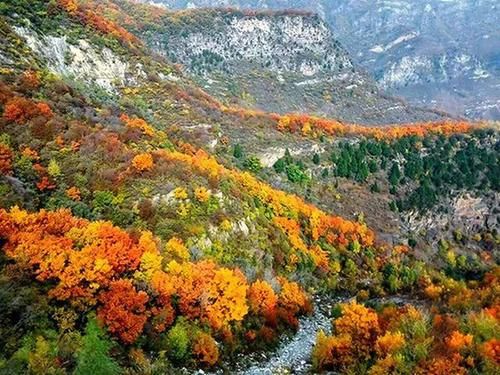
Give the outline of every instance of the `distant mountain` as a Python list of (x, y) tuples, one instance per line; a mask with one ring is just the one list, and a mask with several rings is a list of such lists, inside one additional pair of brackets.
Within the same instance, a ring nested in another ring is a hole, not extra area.
[(434, 120), (440, 118), (441, 114), (412, 107), (400, 100), (386, 95), (377, 86), (375, 81), (367, 74), (354, 65), (348, 52), (334, 37), (328, 25), (316, 14), (302, 11), (284, 11), (250, 12), (227, 9), (198, 9), (180, 13), (172, 13), (151, 27), (141, 29), (137, 31), (152, 49), (174, 62), (181, 63), (201, 86), (223, 101), (249, 107), (278, 113), (295, 112), (307, 112), (357, 123), (376, 124)]
[(473, 118), (500, 118), (500, 32), (498, 26), (500, 7), (495, 0), (364, 1), (358, 0), (197, 0), (153, 0), (173, 8), (185, 8), (215, 6), (228, 6), (258, 8), (290, 8), (307, 9), (317, 12), (332, 26), (334, 36), (352, 53), (354, 61), (372, 73), (381, 88), (406, 98), (413, 104), (435, 107)]

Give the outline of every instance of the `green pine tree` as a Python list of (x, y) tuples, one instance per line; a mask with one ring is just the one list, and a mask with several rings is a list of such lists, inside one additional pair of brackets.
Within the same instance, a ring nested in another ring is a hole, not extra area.
[(113, 344), (106, 338), (105, 334), (99, 326), (94, 318), (88, 321), (85, 331), (85, 335), (82, 338), (82, 346), (77, 355), (77, 364), (74, 375), (109, 375), (120, 374), (121, 370), (118, 364), (113, 359), (109, 357), (109, 352)]
[(240, 144), (236, 144), (234, 147), (233, 152), (233, 156), (238, 159), (241, 159), (243, 155), (243, 150)]

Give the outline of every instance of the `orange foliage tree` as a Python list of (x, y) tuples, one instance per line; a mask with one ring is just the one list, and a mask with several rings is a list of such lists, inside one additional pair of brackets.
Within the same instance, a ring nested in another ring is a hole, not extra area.
[(0, 174), (7, 175), (11, 173), (12, 169), (13, 154), (11, 150), (8, 146), (1, 143), (0, 144)]
[(7, 255), (17, 261), (20, 265), (33, 271), (39, 281), (53, 280), (56, 284), (49, 293), (52, 297), (62, 300), (68, 300), (77, 306), (95, 303), (95, 295), (100, 289), (109, 285), (112, 280), (125, 273), (134, 271), (138, 266), (144, 249), (127, 233), (108, 222), (91, 222), (73, 217), (69, 211), (63, 210), (52, 212), (43, 210), (32, 214), (14, 207), (8, 212), (4, 210), (0, 211), (4, 225), (8, 227), (2, 234), (6, 241), (4, 248)]
[(33, 118), (37, 116), (43, 116), (47, 118), (51, 118), (53, 116), (53, 112), (47, 104), (42, 102), (36, 103), (28, 99), (21, 97), (14, 97), (6, 102), (3, 115), (4, 119), (10, 122), (14, 122), (18, 124), (23, 124)]
[(482, 348), (482, 352), (485, 357), (489, 360), (493, 362), (496, 366), (500, 366), (500, 340), (495, 338), (493, 338), (483, 343)]
[(135, 156), (132, 160), (132, 165), (136, 170), (141, 172), (148, 171), (152, 169), (154, 165), (154, 162), (152, 157), (151, 154), (147, 153), (143, 153)]
[(136, 117), (132, 118), (125, 114), (120, 115), (120, 119), (128, 128), (132, 129), (136, 129), (140, 130), (143, 134), (149, 136), (153, 136), (154, 134), (154, 130), (145, 120)]
[(347, 335), (352, 338), (353, 354), (358, 358), (367, 359), (370, 353), (374, 349), (380, 330), (377, 313), (375, 311), (355, 302), (342, 305), (342, 316), (334, 321), (335, 333), (340, 336)]
[(248, 301), (250, 309), (254, 314), (258, 315), (262, 315), (268, 319), (272, 319), (276, 313), (278, 298), (271, 286), (265, 281), (258, 280), (251, 284), (248, 290)]
[(194, 341), (193, 348), (193, 353), (196, 358), (202, 363), (209, 366), (213, 366), (217, 363), (219, 356), (219, 350), (215, 341), (211, 336), (205, 333), (199, 333), (196, 337)]
[(205, 301), (205, 314), (207, 319), (213, 328), (218, 329), (222, 328), (232, 321), (241, 321), (248, 312), (248, 307), (246, 302), (247, 286), (246, 280), (243, 274), (238, 270), (230, 270), (225, 268), (221, 268), (215, 272), (213, 279), (209, 281), (204, 297)]
[(312, 353), (312, 359), (314, 368), (320, 370), (328, 369), (335, 370), (341, 369), (342, 370), (346, 369), (356, 360), (352, 353), (352, 339), (349, 335), (337, 336), (328, 336), (322, 331), (320, 331), (317, 337), (315, 346)]
[(109, 290), (100, 294), (99, 299), (103, 306), (98, 309), (98, 319), (104, 323), (109, 331), (117, 336), (125, 343), (129, 344), (134, 342), (141, 333), (147, 318), (145, 313), (146, 309), (145, 305), (149, 299), (147, 294), (142, 291), (137, 292), (131, 281), (123, 279), (114, 281), (110, 285)]
[(80, 201), (81, 199), (81, 194), (80, 190), (76, 187), (73, 186), (66, 190), (66, 195), (71, 199), (76, 201)]

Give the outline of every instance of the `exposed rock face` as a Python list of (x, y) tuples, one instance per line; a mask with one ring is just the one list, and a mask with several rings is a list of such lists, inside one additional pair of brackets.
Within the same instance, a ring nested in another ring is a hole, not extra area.
[(496, 193), (492, 193), (484, 196), (473, 196), (468, 192), (460, 192), (454, 197), (449, 199), (444, 205), (446, 208), (446, 212), (436, 212), (436, 210), (429, 211), (424, 214), (419, 214), (415, 212), (411, 212), (406, 215), (404, 219), (407, 224), (407, 231), (417, 233), (425, 231), (431, 238), (436, 234), (444, 233), (451, 227), (460, 229), (465, 234), (472, 235), (484, 228), (495, 228), (498, 221), (498, 213), (491, 207), (498, 207), (500, 199), (500, 194)]
[(500, 81), (500, 63), (498, 52), (500, 45), (498, 22), (500, 15), (500, 7), (497, 0), (429, 0), (425, 1), (405, 0), (392, 1), (328, 0), (151, 0), (173, 8), (220, 6), (231, 6), (243, 8), (306, 9), (316, 12), (330, 24), (340, 42), (352, 53), (354, 60), (372, 73), (382, 87), (395, 94), (404, 96), (413, 104), (431, 106), (471, 117), (500, 119), (500, 98), (497, 91)]
[(309, 77), (327, 73), (334, 74), (342, 73), (348, 75), (355, 75), (352, 64), (348, 56), (341, 46), (332, 37), (330, 30), (319, 18), (308, 16), (283, 15), (272, 17), (243, 17), (236, 15), (218, 13), (215, 20), (217, 25), (208, 32), (201, 27), (197, 30), (179, 35), (171, 35), (169, 39), (158, 41), (158, 50), (180, 61), (194, 71), (207, 71), (220, 67), (233, 71), (243, 61), (253, 64), (265, 66), (268, 70), (278, 73), (293, 73)]
[(347, 121), (365, 123), (385, 123), (435, 119), (441, 117), (435, 113), (411, 108), (401, 101), (385, 96), (379, 92), (374, 81), (354, 66), (348, 53), (337, 40), (326, 23), (318, 15), (302, 12), (242, 12), (224, 9), (210, 10), (204, 9), (170, 15), (154, 32), (146, 32), (142, 36), (156, 52), (182, 64), (195, 79), (211, 93), (222, 99), (235, 97), (239, 105), (254, 107), (273, 112), (308, 112), (337, 118)]
[(122, 60), (109, 49), (105, 48), (98, 50), (84, 39), (78, 40), (78, 45), (68, 43), (66, 36), (58, 37), (40, 35), (26, 28), (15, 28), (16, 33), (25, 39), (29, 47), (46, 61), (48, 67), (52, 72), (90, 84), (94, 84), (108, 91), (114, 91), (114, 86), (126, 84), (133, 85), (137, 77), (144, 74), (139, 66), (131, 68), (129, 63)]

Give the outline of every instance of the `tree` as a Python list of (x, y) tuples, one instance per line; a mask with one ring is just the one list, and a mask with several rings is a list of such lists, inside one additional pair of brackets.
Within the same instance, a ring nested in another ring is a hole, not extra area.
[(254, 173), (255, 173), (259, 172), (262, 168), (262, 165), (260, 159), (254, 156), (251, 156), (244, 161), (244, 167), (250, 171)]
[(197, 357), (200, 362), (211, 367), (217, 363), (219, 356), (219, 350), (215, 341), (210, 335), (202, 332), (198, 334), (194, 341), (193, 348), (193, 353), (195, 357)]
[(36, 103), (28, 99), (21, 97), (12, 97), (5, 105), (3, 116), (6, 120), (10, 122), (14, 122), (21, 125), (26, 123), (28, 121), (37, 116), (42, 116), (49, 120), (53, 116), (53, 112), (47, 104), (42, 102)]
[(248, 287), (244, 275), (238, 270), (235, 271), (224, 268), (217, 270), (206, 291), (207, 305), (205, 309), (205, 316), (213, 328), (218, 329), (222, 328), (232, 321), (241, 321), (248, 312), (248, 307), (246, 301), (246, 296)]
[(183, 320), (179, 320), (168, 332), (165, 338), (167, 350), (170, 358), (178, 361), (182, 361), (186, 359), (189, 353), (190, 341), (187, 328), (185, 323)]
[(233, 152), (233, 156), (237, 159), (241, 159), (243, 156), (243, 150), (240, 144), (236, 144), (234, 147)]
[(405, 342), (404, 336), (401, 332), (397, 331), (398, 332), (387, 332), (382, 336), (377, 339), (376, 346), (376, 351), (379, 356), (384, 357), (390, 354), (393, 354), (404, 346)]
[(286, 170), (287, 176), (289, 181), (295, 183), (302, 183), (306, 182), (310, 179), (309, 178), (305, 172), (303, 170), (298, 164), (292, 163), (294, 164), (291, 164), (287, 165)]
[(369, 170), (367, 165), (364, 161), (359, 165), (357, 173), (357, 180), (361, 182), (365, 182), (369, 175)]
[(315, 345), (313, 349), (312, 356), (313, 368), (318, 371), (329, 370), (335, 370), (339, 369), (343, 370), (347, 370), (355, 360), (354, 356), (352, 354), (352, 340), (349, 335), (337, 336), (327, 336), (321, 329), (317, 336)]
[(274, 170), (278, 173), (281, 173), (285, 171), (286, 165), (284, 158), (279, 158), (273, 166)]
[(380, 188), (377, 182), (374, 182), (370, 187), (370, 191), (373, 193), (378, 193), (380, 192)]
[(99, 327), (94, 317), (89, 320), (85, 329), (85, 334), (82, 338), (82, 347), (77, 353), (77, 363), (74, 375), (86, 375), (90, 374), (97, 375), (109, 375), (120, 374), (121, 370), (117, 363), (113, 359), (109, 357), (109, 352), (112, 347), (111, 343), (106, 337), (104, 333)]
[(368, 168), (371, 174), (372, 173), (376, 173), (378, 170), (378, 166), (375, 160), (370, 160), (368, 164)]
[(317, 153), (316, 152), (313, 156), (313, 160), (312, 158), (314, 164), (319, 165), (321, 162), (320, 155)]
[(397, 163), (393, 163), (391, 169), (389, 173), (389, 181), (392, 186), (397, 186), (401, 178), (401, 173), (399, 167)]
[(266, 317), (272, 318), (276, 311), (275, 311), (277, 306), (278, 298), (275, 293), (271, 286), (266, 281), (256, 280), (250, 287), (248, 291), (248, 299), (250, 308), (253, 313), (258, 315), (262, 315)]
[(352, 338), (353, 354), (360, 359), (366, 359), (369, 357), (369, 353), (374, 350), (375, 344), (380, 331), (377, 313), (371, 309), (368, 308), (355, 302), (342, 305), (342, 316), (334, 321), (335, 331), (338, 336), (347, 335)]
[(10, 174), (12, 170), (13, 154), (9, 147), (8, 146), (3, 144), (4, 143), (0, 143), (0, 175), (6, 175)]
[(194, 193), (195, 197), (198, 201), (202, 203), (206, 203), (210, 198), (211, 194), (205, 187), (200, 187), (196, 188)]
[(147, 153), (143, 153), (135, 156), (132, 160), (132, 165), (137, 171), (142, 172), (151, 170), (153, 168), (154, 164), (153, 158), (152, 158), (151, 154)]
[(110, 332), (118, 336), (124, 342), (129, 344), (134, 342), (141, 333), (147, 318), (145, 311), (145, 305), (149, 298), (147, 294), (143, 291), (137, 292), (132, 283), (128, 280), (121, 279), (111, 283), (109, 290), (100, 295), (99, 300), (103, 305), (98, 311), (98, 319), (104, 323)]

